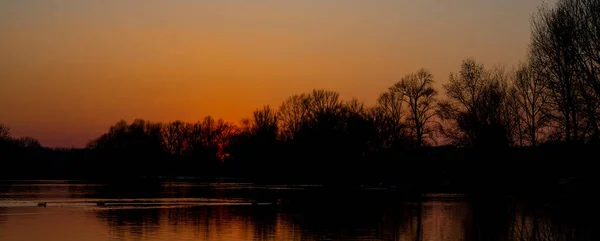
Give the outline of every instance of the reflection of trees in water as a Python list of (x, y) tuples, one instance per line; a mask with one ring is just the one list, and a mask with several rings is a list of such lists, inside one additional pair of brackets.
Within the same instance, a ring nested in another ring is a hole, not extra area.
[(192, 237), (201, 240), (268, 240), (277, 237), (288, 237), (293, 238), (294, 230), (289, 228), (294, 226), (289, 223), (289, 219), (283, 217), (272, 207), (235, 206), (205, 206), (201, 207), (178, 208), (134, 209), (101, 209), (95, 213), (95, 217), (107, 225), (114, 238), (127, 239), (143, 239), (153, 236), (161, 236), (171, 240), (175, 240)]
[(461, 240), (462, 230), (459, 215), (463, 214), (464, 206), (439, 203), (425, 203), (394, 205), (375, 205), (368, 202), (361, 206), (355, 203), (334, 205), (328, 204), (286, 208), (287, 207), (218, 206), (186, 208), (122, 210), (100, 210), (96, 217), (105, 221), (117, 238), (143, 238), (152, 235), (173, 235), (186, 234), (202, 240), (233, 240), (232, 237), (247, 240), (320, 240), (324, 239), (345, 240), (405, 240), (410, 241), (433, 240)]
[(354, 200), (324, 200), (289, 206), (212, 206), (181, 208), (147, 209), (100, 209), (95, 216), (108, 225), (115, 238), (132, 239), (154, 236), (164, 236), (171, 240), (190, 238), (198, 240), (321, 240), (325, 239), (342, 240), (391, 240), (414, 241), (443, 240), (454, 241), (488, 240), (509, 241), (552, 241), (593, 240), (590, 226), (592, 219), (582, 217), (582, 211), (577, 209), (577, 214), (566, 209), (536, 209), (514, 204), (503, 199), (490, 200), (460, 201), (431, 200), (413, 203), (403, 202), (378, 202), (382, 199), (371, 200), (358, 198)]
[(111, 235), (118, 237), (120, 239), (130, 239), (133, 237), (142, 238), (159, 234), (159, 220), (161, 209), (108, 209), (100, 211), (97, 215), (98, 218), (104, 221), (108, 224)]
[(496, 196), (480, 199), (472, 200), (469, 204), (470, 213), (469, 214), (470, 220), (467, 221), (467, 228), (465, 238), (465, 240), (472, 240), (474, 241), (487, 240), (491, 241), (498, 240), (496, 241), (507, 240), (508, 231), (510, 222), (509, 218), (510, 212), (508, 200), (504, 197), (500, 196)]
[(324, 204), (320, 206), (311, 206), (293, 211), (294, 223), (302, 227), (301, 229), (316, 240), (324, 239), (343, 240), (396, 240), (411, 241), (434, 240), (463, 240), (465, 226), (461, 221), (467, 219), (468, 204), (462, 202), (430, 201), (422, 202), (407, 202), (400, 200), (396, 202), (387, 202), (376, 199), (372, 200), (346, 201), (350, 203)]
[(128, 239), (144, 238), (149, 236), (164, 235), (172, 240), (180, 236), (188, 238), (192, 237), (201, 240), (309, 240), (330, 238), (342, 240), (377, 237), (377, 239), (398, 239), (400, 223), (397, 217), (403, 216), (401, 209), (386, 207), (365, 207), (353, 209), (348, 207), (317, 206), (313, 205), (290, 210), (285, 207), (259, 206), (213, 206), (182, 208), (148, 209), (101, 209), (95, 214), (96, 218), (107, 224), (115, 238)]
[(512, 223), (510, 231), (510, 240), (519, 241), (575, 241), (600, 240), (600, 237), (594, 229), (593, 223), (597, 223), (594, 216), (595, 207), (577, 203), (561, 206), (557, 205), (545, 207), (532, 207), (526, 205), (515, 207), (515, 211), (512, 215)]
[(352, 238), (380, 236), (379, 237), (388, 236), (390, 228), (395, 228), (388, 225), (394, 220), (381, 220), (382, 216), (385, 211), (393, 213), (392, 219), (396, 217), (397, 210), (390, 209), (386, 209), (382, 207), (364, 206), (352, 206), (341, 203), (337, 205), (314, 205), (303, 207), (290, 211), (294, 224), (299, 226), (305, 236), (311, 237), (317, 239), (323, 239), (346, 240)]
[(424, 202), (409, 203), (403, 208), (405, 215), (403, 218), (399, 218), (398, 221), (400, 223), (399, 234), (399, 240), (414, 241), (437, 240), (464, 240), (466, 226), (465, 221), (468, 217), (468, 205), (462, 202), (440, 201), (422, 201)]

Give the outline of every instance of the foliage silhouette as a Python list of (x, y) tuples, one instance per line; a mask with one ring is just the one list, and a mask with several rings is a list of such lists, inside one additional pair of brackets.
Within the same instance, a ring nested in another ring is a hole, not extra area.
[[(357, 99), (343, 100), (336, 91), (319, 89), (291, 96), (276, 107), (266, 106), (255, 111), (250, 119), (243, 120), (239, 125), (209, 116), (195, 123), (182, 122), (158, 123), (138, 119), (130, 123), (123, 120), (112, 125), (106, 133), (89, 142), (84, 149), (46, 149), (34, 138), (12, 138), (8, 126), (0, 125), (0, 160), (7, 165), (0, 172), (0, 178), (169, 178), (185, 176), (206, 177), (232, 176), (267, 182), (308, 182), (332, 185), (385, 184), (390, 183), (401, 184), (407, 190), (441, 190), (449, 186), (454, 190), (474, 191), (479, 188), (521, 191), (528, 187), (552, 187), (560, 178), (591, 175), (586, 163), (566, 160), (593, 155), (600, 141), (600, 62), (598, 40), (600, 3), (592, 0), (559, 0), (555, 7), (542, 6), (531, 22), (532, 35), (527, 60), (512, 70), (500, 67), (487, 68), (473, 58), (463, 60), (458, 71), (451, 74), (443, 88), (446, 98), (438, 97), (433, 76), (424, 68), (408, 74), (381, 94), (373, 106), (366, 106)], [(551, 160), (563, 160), (562, 165), (549, 164)]]
[(434, 83), (432, 74), (423, 68), (415, 73), (407, 75), (399, 82), (392, 87), (392, 91), (397, 91), (404, 97), (403, 100), (409, 106), (409, 116), (408, 121), (416, 141), (417, 146), (420, 147), (424, 145), (424, 137), (429, 136), (431, 139), (431, 130), (428, 125), (431, 119), (435, 114), (434, 110), (435, 106), (435, 99), (437, 92), (432, 85)]

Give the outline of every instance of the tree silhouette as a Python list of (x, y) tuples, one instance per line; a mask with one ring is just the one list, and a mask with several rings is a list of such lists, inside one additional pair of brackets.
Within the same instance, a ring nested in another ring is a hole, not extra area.
[[(0, 159), (16, 161), (0, 172), (11, 174), (13, 167), (26, 171), (30, 162), (40, 166), (39, 173), (46, 167), (60, 173), (62, 166), (74, 166), (73, 173), (92, 173), (96, 171), (106, 176), (135, 174), (139, 176), (178, 175), (238, 175), (260, 180), (290, 180), (329, 183), (350, 183), (358, 179), (376, 182), (389, 181), (422, 182), (418, 186), (425, 186), (447, 177), (447, 173), (458, 173), (454, 180), (464, 185), (472, 180), (491, 180), (502, 176), (490, 176), (485, 170), (469, 174), (461, 163), (452, 161), (486, 157), (505, 158), (494, 167), (508, 167), (506, 161), (523, 157), (531, 159), (559, 159), (571, 155), (591, 154), (595, 143), (600, 143), (600, 0), (558, 0), (555, 7), (542, 6), (531, 21), (531, 39), (527, 60), (510, 73), (503, 67), (487, 68), (473, 59), (463, 60), (457, 73), (451, 73), (443, 87), (447, 98), (438, 100), (432, 74), (424, 68), (406, 75), (379, 96), (374, 106), (366, 106), (358, 99), (342, 100), (339, 93), (331, 90), (317, 89), (285, 99), (277, 109), (267, 106), (258, 109), (238, 126), (226, 121), (207, 116), (195, 123), (176, 121), (163, 124), (137, 119), (130, 124), (123, 120), (112, 125), (108, 131), (90, 142), (85, 149), (58, 150), (42, 147), (38, 141), (30, 137), (12, 138), (8, 126), (0, 124)], [(433, 120), (438, 122), (437, 129), (443, 138), (433, 139)], [(551, 170), (569, 176), (580, 170)], [(561, 169), (545, 163), (536, 168)], [(87, 162), (100, 164), (91, 169), (83, 167)], [(57, 165), (45, 160), (70, 160)], [(436, 169), (428, 174), (420, 171), (426, 168)], [(398, 166), (409, 171), (398, 174)], [(446, 141), (448, 146), (432, 146)], [(516, 145), (532, 148), (507, 148)]]
[(523, 126), (524, 130), (519, 130), (531, 146), (537, 146), (540, 133), (548, 123), (548, 103), (547, 92), (543, 77), (540, 72), (534, 69), (535, 67), (527, 63), (522, 63), (517, 69), (514, 76), (512, 86), (511, 96), (516, 108), (515, 111), (517, 116), (515, 122)]
[(164, 143), (165, 147), (169, 153), (177, 155), (182, 156), (187, 148), (188, 143), (188, 139), (190, 132), (191, 126), (181, 121), (174, 121), (176, 122), (167, 123), (163, 125), (162, 130), (164, 138)]
[[(161, 130), (163, 125), (160, 123), (155, 123), (140, 119), (136, 119), (129, 125), (124, 119), (110, 127), (109, 131), (98, 138), (88, 143), (86, 148), (96, 151), (98, 159), (107, 164), (97, 168), (100, 173), (104, 174), (109, 171), (114, 175), (120, 177), (156, 174), (160, 169), (160, 165), (164, 159), (166, 152), (163, 143), (164, 139)], [(116, 164), (120, 168), (113, 168)]]
[(313, 90), (306, 99), (305, 104), (307, 113), (305, 121), (301, 125), (301, 129), (296, 135), (301, 134), (305, 141), (309, 141), (320, 148), (325, 148), (331, 144), (329, 138), (336, 138), (336, 133), (341, 130), (342, 126), (343, 110), (343, 103), (339, 98), (339, 94), (336, 92), (328, 90)]
[(363, 103), (354, 98), (344, 104), (343, 109), (343, 121), (342, 140), (339, 144), (341, 151), (339, 156), (346, 159), (345, 165), (347, 169), (344, 179), (349, 180), (358, 180), (360, 176), (368, 173), (368, 167), (372, 166), (367, 162), (372, 160), (371, 157), (377, 149), (378, 142), (377, 139), (378, 134), (374, 123), (370, 117), (370, 114)]
[(374, 123), (370, 121), (368, 112), (363, 103), (354, 98), (344, 104), (344, 122), (343, 131), (347, 137), (345, 138), (348, 142), (348, 149), (357, 152), (356, 156), (365, 156), (376, 136)]
[(336, 121), (331, 118), (337, 118), (342, 112), (343, 103), (342, 103), (337, 92), (328, 90), (313, 90), (308, 101), (308, 115), (311, 121), (316, 123)]
[(216, 120), (210, 116), (206, 116), (202, 122), (198, 122), (192, 125), (191, 128), (189, 140), (190, 146), (189, 155), (198, 157), (206, 161), (211, 162), (218, 160), (222, 161), (230, 155), (224, 151), (229, 147), (230, 140), (237, 132), (236, 126), (221, 119)]
[(306, 94), (299, 95), (294, 95), (285, 100), (281, 105), (278, 112), (278, 119), (280, 122), (280, 127), (283, 138), (287, 140), (290, 140), (294, 138), (295, 133), (298, 133), (302, 126), (308, 119), (309, 112), (308, 111), (308, 107), (310, 99), (310, 96)]
[(555, 11), (561, 11), (563, 9), (575, 23), (575, 43), (576, 49), (574, 51), (577, 58), (577, 79), (579, 83), (579, 90), (584, 103), (582, 108), (584, 120), (583, 126), (584, 130), (582, 134), (588, 135), (587, 139), (590, 139), (597, 142), (600, 141), (600, 40), (600, 2), (593, 0), (565, 0), (558, 3)]
[(110, 127), (109, 132), (94, 140), (88, 143), (87, 147), (90, 148), (103, 150), (118, 151), (122, 153), (127, 153), (145, 156), (151, 155), (164, 152), (163, 139), (161, 129), (162, 124), (158, 123), (154, 123), (141, 119), (136, 119), (130, 125), (124, 120), (122, 120)]
[(454, 119), (459, 127), (464, 133), (459, 136), (450, 136), (460, 142), (472, 144), (475, 140), (475, 134), (474, 126), (477, 121), (478, 106), (481, 100), (485, 97), (486, 79), (484, 66), (476, 63), (474, 59), (465, 59), (462, 63), (460, 72), (457, 74), (451, 73), (448, 83), (443, 85), (447, 96), (453, 101), (449, 102), (445, 102), (440, 105), (442, 115), (442, 119)]
[[(442, 119), (453, 119), (455, 123), (460, 131), (457, 135), (447, 137), (457, 138), (456, 143), (461, 143), (472, 146), (483, 146), (487, 147), (496, 146), (506, 146), (510, 141), (508, 135), (508, 122), (505, 114), (506, 108), (505, 104), (507, 92), (506, 83), (503, 83), (503, 75), (500, 70), (490, 71), (486, 71), (483, 65), (478, 63), (473, 59), (465, 59), (462, 64), (461, 69), (458, 74), (451, 74), (448, 83), (443, 85), (446, 91), (446, 95), (450, 98), (450, 102), (444, 102), (439, 106), (443, 109), (440, 111)], [(449, 133), (448, 130), (442, 133)]]
[(385, 149), (395, 149), (407, 143), (408, 135), (405, 123), (405, 114), (403, 109), (404, 105), (402, 93), (393, 90), (391, 87), (387, 92), (381, 94), (377, 100), (376, 106), (369, 111), (371, 120), (374, 124), (378, 133), (380, 145)]
[(551, 9), (544, 5), (539, 10), (532, 20), (531, 53), (532, 59), (537, 65), (537, 69), (543, 74), (551, 101), (552, 109), (556, 113), (554, 116), (559, 126), (563, 131), (565, 140), (569, 142), (581, 140), (582, 115), (582, 96), (578, 89), (580, 89), (580, 84), (577, 79), (577, 72), (579, 55), (577, 49), (577, 22), (574, 13), (570, 11), (570, 5), (571, 1), (559, 1), (556, 8)]
[(17, 146), (24, 148), (42, 148), (42, 146), (38, 140), (34, 138), (30, 137), (22, 137), (15, 140), (14, 140)]
[(577, 22), (577, 30), (576, 41), (579, 52), (582, 55), (579, 62), (585, 75), (584, 81), (594, 90), (596, 96), (600, 96), (600, 2), (596, 0), (569, 0), (565, 5), (569, 6), (571, 12), (571, 16), (576, 18)]
[(207, 116), (200, 122), (195, 123), (192, 127), (190, 135), (190, 142), (189, 155), (197, 157), (206, 161), (217, 158), (217, 154), (219, 148), (217, 140), (217, 129), (216, 122), (211, 116)]
[(429, 71), (422, 69), (415, 73), (406, 75), (401, 81), (395, 84), (392, 88), (393, 91), (399, 92), (408, 106), (409, 113), (408, 121), (414, 133), (416, 140), (417, 146), (420, 147), (424, 145), (424, 138), (427, 134), (430, 138), (431, 129), (427, 126), (431, 119), (435, 114), (434, 110), (435, 106), (435, 96), (437, 95), (437, 91), (433, 88), (433, 76)]
[(224, 121), (222, 118), (217, 121), (216, 132), (218, 150), (217, 153), (217, 157), (220, 158), (221, 162), (230, 157), (230, 153), (227, 153), (226, 149), (227, 150), (230, 144), (231, 138), (238, 134), (239, 131), (236, 125), (232, 123)]
[(281, 167), (282, 163), (277, 162), (281, 148), (278, 138), (278, 120), (277, 113), (267, 105), (262, 108), (254, 111), (252, 120), (247, 119), (242, 121), (244, 127), (240, 128), (239, 132), (233, 137), (230, 145), (227, 151), (231, 152), (234, 161), (240, 165), (246, 170), (256, 179), (260, 180), (272, 177), (278, 174), (271, 171), (276, 168)]
[(264, 106), (262, 110), (255, 110), (253, 114), (253, 125), (252, 130), (253, 134), (258, 135), (270, 140), (276, 140), (278, 131), (278, 120), (277, 113), (268, 106)]

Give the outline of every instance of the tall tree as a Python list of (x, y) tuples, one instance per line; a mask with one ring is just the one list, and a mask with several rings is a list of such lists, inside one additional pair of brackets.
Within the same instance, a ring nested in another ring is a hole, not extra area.
[(225, 151), (230, 143), (230, 139), (237, 134), (238, 128), (233, 124), (220, 119), (216, 120), (210, 116), (206, 116), (203, 120), (192, 125), (190, 133), (189, 141), (191, 144), (189, 149), (190, 155), (199, 157), (207, 161), (216, 160), (223, 161), (230, 156)]
[(532, 31), (530, 48), (532, 61), (537, 64), (536, 68), (543, 74), (546, 86), (549, 94), (551, 107), (558, 113), (554, 115), (559, 127), (563, 130), (564, 139), (567, 141), (577, 141), (581, 140), (581, 132), (582, 123), (581, 119), (582, 101), (578, 76), (578, 62), (580, 58), (577, 48), (577, 15), (571, 11), (571, 0), (558, 1), (556, 8), (549, 8), (545, 5), (540, 8), (538, 12), (532, 19)]
[(374, 125), (369, 118), (369, 114), (365, 108), (363, 103), (354, 98), (349, 101), (344, 103), (344, 111), (343, 130), (347, 144), (351, 148), (353, 153), (359, 153), (354, 156), (363, 157), (369, 149), (369, 144), (371, 144), (376, 135)]
[(181, 121), (175, 121), (173, 122), (164, 124), (162, 132), (164, 137), (165, 146), (168, 152), (175, 155), (182, 156), (188, 144), (187, 140), (189, 136), (190, 129), (190, 125), (187, 124)]
[(405, 120), (406, 118), (404, 109), (404, 103), (402, 93), (393, 90), (391, 87), (387, 92), (381, 94), (377, 100), (376, 106), (371, 111), (371, 117), (374, 122), (379, 134), (383, 147), (388, 149), (397, 147), (405, 143), (407, 138)]
[(252, 130), (253, 134), (256, 134), (272, 140), (274, 140), (277, 138), (278, 128), (278, 118), (277, 113), (273, 110), (268, 105), (260, 109), (255, 110), (253, 114), (253, 125)]
[(217, 157), (223, 162), (231, 156), (227, 151), (231, 143), (231, 139), (239, 133), (239, 129), (234, 123), (227, 122), (222, 119), (218, 119), (216, 127), (216, 141), (218, 149), (217, 150)]
[(539, 71), (535, 70), (535, 67), (528, 63), (521, 63), (518, 67), (513, 77), (512, 88), (513, 86), (512, 98), (515, 102), (516, 106), (517, 117), (516, 122), (520, 124), (522, 123), (524, 128), (523, 134), (531, 146), (536, 146), (538, 142), (541, 132), (548, 122), (548, 103), (546, 86), (544, 84), (544, 80)]
[(164, 151), (162, 134), (161, 130), (162, 124), (158, 123), (154, 123), (141, 119), (137, 119), (129, 125), (125, 120), (122, 120), (110, 127), (109, 131), (98, 138), (88, 143), (87, 147), (89, 148), (107, 150), (117, 150), (135, 153), (144, 153), (149, 155), (153, 153), (159, 153)]
[(509, 144), (510, 140), (508, 137), (508, 121), (506, 117), (506, 103), (507, 89), (502, 69), (492, 69), (492, 71), (486, 71), (483, 65), (478, 63), (473, 59), (467, 59), (462, 62), (461, 69), (458, 74), (451, 74), (448, 83), (443, 85), (449, 100), (448, 102), (442, 102), (440, 106), (441, 110), (440, 112), (442, 119), (453, 119), (455, 125), (457, 125), (458, 135), (448, 137), (456, 138), (455, 142), (465, 145), (484, 146), (504, 146)]
[(431, 129), (427, 126), (431, 119), (435, 114), (434, 110), (435, 106), (435, 96), (437, 95), (437, 91), (433, 88), (433, 75), (428, 70), (420, 69), (415, 73), (409, 74), (402, 78), (400, 82), (396, 83), (392, 88), (393, 91), (399, 92), (408, 106), (409, 112), (408, 120), (416, 138), (417, 146), (420, 147), (424, 145), (424, 138), (426, 135), (430, 136)]
[(278, 118), (280, 125), (280, 129), (282, 133), (283, 138), (287, 140), (293, 139), (295, 134), (300, 130), (303, 124), (307, 121), (309, 113), (308, 108), (309, 102), (311, 98), (308, 94), (302, 94), (300, 95), (294, 95), (285, 100), (281, 105), (278, 112)]
[(600, 1), (594, 0), (561, 0), (557, 8), (566, 8), (571, 17), (575, 18), (577, 29), (575, 39), (579, 56), (579, 63), (583, 74), (582, 78), (587, 85), (594, 91), (596, 96), (600, 96)]
[[(447, 96), (453, 101), (442, 103), (441, 107), (443, 107), (441, 113), (443, 114), (442, 119), (454, 119), (463, 133), (461, 136), (451, 136), (455, 139), (463, 139), (458, 142), (467, 142), (472, 144), (475, 138), (475, 131), (470, 127), (466, 127), (466, 122), (476, 122), (476, 118), (478, 113), (478, 105), (485, 96), (486, 80), (486, 73), (483, 65), (478, 63), (473, 59), (465, 59), (461, 65), (461, 69), (458, 74), (452, 73), (450, 75), (448, 83), (443, 85)], [(463, 123), (460, 123), (461, 119)]]
[(311, 125), (321, 125), (323, 124), (336, 125), (343, 111), (343, 103), (339, 97), (339, 93), (329, 90), (320, 89), (318, 90), (313, 90), (310, 96), (307, 107), (308, 111), (308, 115)]
[(582, 97), (585, 102), (586, 129), (588, 129), (591, 139), (597, 142), (600, 142), (600, 1), (594, 0), (570, 0), (570, 7), (577, 19), (577, 31), (576, 40), (579, 59), (579, 69), (581, 73), (580, 82)]

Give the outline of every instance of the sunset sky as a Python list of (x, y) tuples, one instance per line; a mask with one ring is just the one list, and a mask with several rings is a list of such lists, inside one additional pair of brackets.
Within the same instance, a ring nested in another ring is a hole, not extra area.
[(356, 97), (371, 106), (379, 94), (407, 73), (423, 68), (431, 70), (439, 87), (446, 82), (450, 72), (458, 71), (462, 59), (472, 57), (487, 65), (501, 64), (510, 67), (524, 58), (529, 38), (529, 19), (542, 0), (299, 0), (293, 1), (271, 0), (146, 0), (142, 1), (110, 0), (2, 0), (0, 4), (0, 122), (10, 126), (14, 136), (31, 136), (39, 139), (42, 145), (53, 147), (81, 147), (89, 140), (105, 132), (110, 125), (121, 119), (145, 118), (154, 121), (196, 121), (207, 115), (235, 122), (251, 114), (254, 109), (266, 104), (277, 106), (288, 96), (318, 88), (337, 90), (344, 99)]

